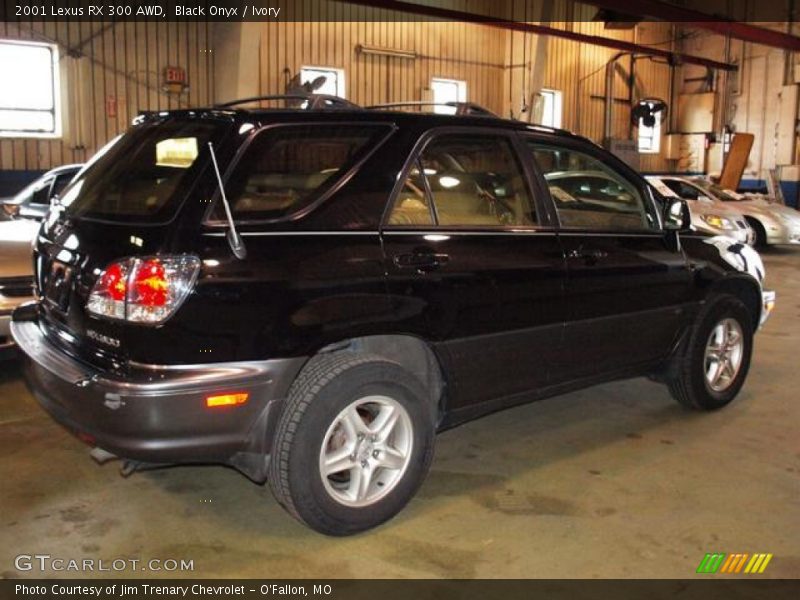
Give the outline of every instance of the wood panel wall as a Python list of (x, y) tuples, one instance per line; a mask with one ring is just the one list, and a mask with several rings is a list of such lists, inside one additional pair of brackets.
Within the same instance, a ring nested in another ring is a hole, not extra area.
[[(482, 25), (453, 22), (421, 21), (399, 13), (322, 0), (308, 0), (288, 4), (286, 18), (306, 19), (293, 22), (285, 20), (248, 24), (248, 35), (257, 30), (255, 68), (238, 73), (260, 94), (283, 93), (287, 79), (304, 65), (340, 67), (345, 73), (348, 99), (363, 105), (393, 101), (426, 99), (432, 76), (466, 80), (469, 99), (504, 116), (518, 115), (524, 98), (529, 96), (536, 58), (537, 36)], [(213, 85), (231, 65), (215, 62), (215, 28), (236, 26), (218, 23), (0, 23), (0, 38), (56, 41), (61, 48), (64, 118), (64, 134), (61, 140), (0, 139), (0, 170), (43, 170), (56, 165), (85, 160), (106, 141), (125, 129), (138, 111), (208, 105), (220, 98)], [(543, 85), (563, 92), (563, 126), (601, 142), (603, 133), (604, 64), (616, 51), (585, 44), (549, 37)], [(646, 43), (669, 40), (673, 32), (668, 24), (649, 24), (634, 30), (608, 31), (599, 23), (573, 21), (591, 18), (596, 9), (567, 0), (556, 0), (553, 7), (554, 25), (586, 33)], [(536, 22), (542, 11), (542, 0), (449, 0), (448, 5), (460, 10)], [(669, 98), (670, 75), (668, 66), (636, 60), (637, 94)], [(190, 85), (188, 92), (176, 97), (160, 90), (161, 72), (167, 64), (185, 67)], [(416, 60), (356, 53), (358, 44), (410, 50), (418, 54)], [(629, 106), (617, 101), (614, 112), (614, 136), (630, 136)], [(642, 156), (642, 170), (668, 170), (671, 164), (660, 155)], [(614, 97), (627, 99), (628, 87), (624, 78), (617, 77)], [(117, 100), (117, 115), (111, 118), (106, 107), (110, 96)], [(620, 63), (629, 70), (629, 58)]]
[[(63, 164), (84, 161), (106, 142), (128, 127), (133, 117), (143, 110), (155, 110), (210, 104), (212, 94), (213, 54), (210, 43), (212, 23), (94, 23), (0, 22), (0, 39), (30, 40), (54, 43), (59, 45), (63, 133), (60, 139), (0, 138), (0, 170), (42, 170)], [(182, 94), (168, 94), (161, 89), (162, 71), (167, 65), (184, 67), (188, 76), (189, 88)], [(109, 104), (117, 106), (109, 112)], [(25, 82), (11, 82), (23, 86)]]

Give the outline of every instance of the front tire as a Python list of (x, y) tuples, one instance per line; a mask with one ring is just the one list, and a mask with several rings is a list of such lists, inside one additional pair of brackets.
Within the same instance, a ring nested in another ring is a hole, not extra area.
[(746, 218), (746, 220), (755, 233), (754, 248), (764, 248), (768, 246), (768, 243), (766, 230), (762, 223), (756, 219), (752, 218)]
[(274, 496), (290, 514), (313, 529), (324, 534), (340, 536), (353, 534), (375, 527), (396, 515), (411, 499), (423, 481), (432, 460), (434, 445), (434, 412), (420, 382), (398, 364), (379, 357), (348, 352), (317, 356), (305, 367), (292, 387), (277, 429), (270, 464), (269, 482)]
[(691, 331), (687, 347), (681, 356), (676, 359), (672, 375), (667, 382), (672, 396), (685, 407), (698, 410), (716, 410), (730, 403), (742, 388), (748, 372), (751, 358), (754, 327), (751, 316), (745, 305), (736, 296), (723, 295), (712, 298), (701, 312)]

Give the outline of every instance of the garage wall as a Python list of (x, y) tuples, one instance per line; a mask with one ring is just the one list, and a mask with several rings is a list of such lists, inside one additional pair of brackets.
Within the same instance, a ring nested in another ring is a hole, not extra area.
[[(605, 64), (617, 51), (549, 36), (544, 50), (538, 36), (476, 24), (412, 20), (404, 14), (336, 3), (328, 8), (339, 22), (271, 22), (216, 25), (214, 42), (217, 56), (216, 101), (284, 92), (289, 79), (303, 66), (331, 66), (345, 71), (348, 99), (363, 105), (406, 100), (415, 101), (426, 100), (432, 76), (466, 80), (469, 99), (505, 117), (528, 118), (522, 112), (538, 82), (563, 93), (563, 126), (601, 142), (603, 137)], [(629, 120), (630, 102), (646, 96), (670, 99), (671, 72), (667, 64), (636, 60), (634, 91), (629, 94), (630, 57), (619, 61), (626, 74), (616, 76), (613, 121), (614, 137), (627, 138), (637, 135)], [(645, 23), (632, 30), (607, 30), (602, 23), (554, 21), (550, 25), (579, 32), (668, 48), (674, 32), (671, 24)], [(543, 2), (534, 0), (501, 3), (479, 2), (450, 2), (458, 9), (523, 21), (537, 21), (542, 18)], [(553, 4), (550, 19), (591, 19), (597, 8), (561, 0)], [(356, 51), (358, 44), (414, 52), (415, 59), (366, 55)], [(673, 166), (662, 154), (641, 156), (641, 168), (648, 171), (667, 171)], [(314, 3), (305, 9), (314, 15), (326, 13)], [(535, 72), (539, 63), (544, 64), (544, 75)], [(365, 22), (383, 18), (392, 22)]]
[[(520, 111), (537, 84), (563, 92), (563, 126), (601, 142), (603, 135), (604, 65), (616, 51), (553, 37), (544, 44), (534, 35), (474, 24), (414, 20), (406, 15), (346, 4), (311, 0), (286, 7), (300, 17), (336, 18), (332, 22), (194, 23), (118, 23), (28, 24), (0, 23), (0, 37), (57, 41), (61, 47), (65, 134), (62, 140), (0, 139), (0, 170), (39, 171), (55, 165), (85, 160), (103, 143), (126, 128), (132, 117), (141, 110), (203, 105), (250, 95), (282, 93), (289, 78), (303, 66), (330, 66), (345, 69), (348, 98), (360, 104), (426, 99), (432, 76), (466, 80), (469, 100), (483, 105), (501, 115), (526, 118)], [(673, 34), (670, 24), (647, 23), (630, 30), (608, 30), (600, 23), (574, 21), (591, 19), (597, 9), (568, 0), (554, 0), (549, 17), (555, 27), (668, 48)], [(637, 132), (629, 123), (629, 100), (647, 96), (670, 99), (670, 69), (665, 65), (637, 59), (635, 66), (636, 83), (631, 97), (626, 75), (615, 77), (613, 136), (626, 139)], [(448, 5), (461, 10), (535, 22), (542, 18), (545, 3), (538, 0), (449, 0)], [(181, 95), (166, 94), (160, 87), (164, 66), (182, 66), (188, 74), (189, 91)], [(355, 51), (358, 44), (414, 51), (416, 59), (365, 55)], [(641, 169), (647, 171), (672, 170), (674, 164), (660, 155), (641, 155)], [(625, 72), (630, 73), (630, 58), (619, 61)], [(544, 74), (535, 70), (543, 64)]]
[[(128, 127), (132, 118), (141, 110), (168, 109), (184, 106), (210, 104), (212, 90), (213, 53), (210, 44), (210, 23), (24, 23), (0, 22), (0, 39), (21, 39), (55, 43), (59, 45), (63, 121), (64, 133), (61, 139), (16, 139), (0, 138), (0, 171), (39, 171), (63, 164), (84, 161), (101, 145)], [(161, 89), (162, 71), (167, 65), (183, 67), (187, 73), (189, 88), (184, 94), (167, 94)]]
[[(563, 95), (563, 127), (586, 136), (599, 143), (603, 142), (604, 124), (605, 64), (616, 54), (616, 50), (549, 36), (545, 49), (543, 87), (560, 91)], [(614, 106), (612, 114), (612, 136), (619, 139), (635, 139), (637, 131), (630, 123), (631, 101), (635, 102), (644, 97), (658, 97), (670, 103), (671, 69), (667, 64), (639, 58), (633, 64), (629, 55), (618, 62), (622, 72), (615, 75), (614, 86)], [(673, 26), (667, 23), (643, 23), (630, 30), (607, 30), (602, 23), (589, 22), (597, 9), (577, 3), (560, 11), (556, 8), (554, 19), (570, 15), (583, 21), (555, 22), (550, 25), (561, 29), (648, 45), (653, 44), (662, 49), (669, 49), (674, 35)], [(534, 73), (537, 63), (538, 35), (508, 31), (507, 36), (511, 64), (524, 63), (525, 69), (508, 69), (506, 74), (508, 95), (505, 114), (519, 115), (523, 97), (529, 98), (535, 80)], [(666, 122), (662, 128), (662, 151), (658, 154), (640, 154), (640, 169), (651, 172), (671, 170), (675, 162), (666, 159), (666, 136), (669, 128)], [(635, 85), (631, 91), (628, 78), (633, 67)], [(536, 3), (530, 1), (532, 13)]]

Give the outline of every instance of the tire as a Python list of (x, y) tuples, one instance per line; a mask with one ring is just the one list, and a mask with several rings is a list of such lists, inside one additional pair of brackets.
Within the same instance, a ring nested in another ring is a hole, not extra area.
[[(346, 352), (317, 356), (308, 363), (292, 386), (277, 428), (269, 468), (269, 483), (275, 498), (292, 516), (320, 533), (336, 536), (350, 535), (370, 529), (392, 518), (409, 502), (423, 481), (433, 458), (435, 431), (435, 412), (420, 382), (398, 364), (376, 356)], [(348, 465), (346, 470), (323, 476), (323, 468), (332, 469), (342, 460)], [(384, 415), (398, 415), (393, 427)], [(384, 420), (389, 430), (383, 431), (379, 426)], [(371, 481), (366, 487), (358, 484)]]
[[(667, 382), (672, 396), (683, 406), (697, 410), (714, 410), (724, 407), (734, 399), (744, 384), (750, 365), (754, 329), (750, 313), (740, 299), (730, 295), (720, 295), (711, 299), (701, 311), (690, 333), (688, 343), (682, 355), (678, 357)], [(718, 352), (719, 347), (734, 348), (735, 334), (740, 336), (740, 350), (738, 354), (732, 351)], [(732, 366), (715, 371), (724, 363), (713, 358), (726, 352), (732, 352), (726, 361)], [(720, 343), (727, 327), (731, 333), (729, 345)], [(719, 377), (714, 384), (715, 375)]]
[(755, 232), (755, 236), (754, 247), (758, 248), (762, 248), (767, 247), (768, 243), (766, 231), (764, 227), (761, 222), (756, 219), (752, 218), (746, 218), (746, 220)]

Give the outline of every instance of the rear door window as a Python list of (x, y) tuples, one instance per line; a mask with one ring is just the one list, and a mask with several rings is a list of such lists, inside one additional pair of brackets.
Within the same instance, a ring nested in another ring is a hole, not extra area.
[[(226, 183), (226, 192), (235, 219), (242, 221), (272, 220), (288, 215), (320, 198), (352, 167), (367, 156), (391, 131), (389, 126), (377, 124), (310, 124), (267, 127), (252, 140)], [(217, 202), (212, 219), (221, 221), (224, 217), (223, 207)]]
[(411, 170), (389, 216), (388, 224), (402, 226), (430, 224), (434, 217), (438, 226), (474, 226), (481, 227), (530, 226), (536, 224), (536, 215), (523, 172), (509, 138), (503, 135), (466, 134), (440, 134), (426, 146)]

